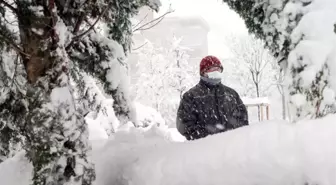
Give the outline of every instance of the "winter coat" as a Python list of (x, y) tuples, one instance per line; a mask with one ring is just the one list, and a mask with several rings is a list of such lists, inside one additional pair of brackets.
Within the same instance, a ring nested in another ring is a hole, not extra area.
[(245, 106), (236, 91), (220, 83), (217, 85), (211, 85), (203, 80), (201, 80), (197, 85), (186, 92), (183, 96), (178, 109), (176, 122), (178, 131), (189, 140), (197, 139), (205, 137), (209, 135), (218, 133), (237, 128), (248, 125), (248, 114)]

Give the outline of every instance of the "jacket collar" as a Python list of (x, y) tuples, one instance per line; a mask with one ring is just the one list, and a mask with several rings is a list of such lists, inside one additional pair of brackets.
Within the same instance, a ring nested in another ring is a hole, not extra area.
[(199, 82), (199, 85), (203, 87), (205, 87), (211, 89), (216, 88), (220, 86), (221, 82), (217, 83), (219, 84), (214, 84), (210, 83), (205, 80), (201, 78)]

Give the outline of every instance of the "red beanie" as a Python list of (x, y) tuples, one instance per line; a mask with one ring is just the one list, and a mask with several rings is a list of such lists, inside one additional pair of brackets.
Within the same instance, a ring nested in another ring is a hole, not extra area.
[(220, 67), (223, 71), (223, 68), (220, 61), (217, 57), (213, 56), (208, 56), (204, 57), (201, 61), (200, 66), (200, 74), (201, 74), (208, 69), (212, 67)]

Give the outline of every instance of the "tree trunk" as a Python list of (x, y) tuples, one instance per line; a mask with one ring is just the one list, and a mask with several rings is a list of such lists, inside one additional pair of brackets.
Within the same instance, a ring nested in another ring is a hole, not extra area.
[[(259, 84), (255, 82), (256, 92), (257, 98), (261, 97), (260, 96), (259, 89)], [(258, 120), (261, 121), (261, 114), (260, 116), (261, 112), (260, 113), (261, 110), (260, 106), (258, 106), (258, 107)]]
[[(48, 6), (39, 1), (35, 2), (18, 1), (18, 15), (20, 34), (22, 45), (25, 53), (29, 53), (29, 56), (23, 56), (23, 61), (27, 74), (28, 81), (26, 98), (28, 109), (27, 118), (24, 125), (24, 131), (27, 143), (23, 146), (27, 153), (27, 158), (33, 163), (33, 185), (60, 184), (64, 184), (68, 182), (73, 185), (90, 185), (95, 177), (93, 166), (87, 159), (87, 153), (90, 148), (88, 144), (88, 129), (82, 115), (78, 114), (78, 108), (76, 107), (72, 89), (69, 82), (69, 68), (70, 62), (65, 51), (65, 46), (60, 44), (55, 26), (57, 21), (57, 16), (55, 15), (54, 2), (50, 0)], [(43, 7), (44, 16), (39, 17), (30, 13), (26, 8), (30, 6), (39, 6)]]
[[(282, 98), (282, 116), (283, 120), (286, 120), (287, 118), (286, 111), (287, 113), (286, 106), (286, 102), (285, 93), (283, 91), (282, 89), (282, 91), (283, 93), (281, 94)], [(283, 86), (280, 87), (283, 89)]]

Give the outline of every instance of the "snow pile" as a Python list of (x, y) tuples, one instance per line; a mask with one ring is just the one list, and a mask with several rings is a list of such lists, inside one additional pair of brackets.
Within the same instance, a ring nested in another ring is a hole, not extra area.
[[(155, 155), (157, 147), (167, 145), (173, 141), (178, 142), (186, 140), (182, 136), (178, 134), (176, 129), (170, 129), (166, 126), (162, 126), (158, 127), (154, 125), (146, 128), (136, 128), (131, 124), (126, 124), (115, 133), (105, 145), (95, 146), (96, 150), (93, 154), (93, 158), (96, 163), (96, 170), (97, 176), (96, 185), (128, 184), (128, 181), (124, 179), (124, 175), (127, 175), (130, 168), (138, 159), (151, 153)], [(156, 173), (151, 174), (156, 176)], [(164, 153), (161, 157), (164, 157)]]
[[(237, 129), (229, 132), (208, 137), (200, 140), (189, 142), (173, 142), (171, 136), (165, 127), (135, 128), (127, 125), (121, 129), (103, 144), (94, 142), (93, 158), (96, 164), (97, 179), (94, 185), (109, 185), (113, 184), (124, 185), (192, 185), (198, 184), (215, 185), (249, 185), (253, 184), (264, 185), (301, 185), (305, 184), (336, 185), (336, 126), (334, 122), (336, 116), (332, 115), (322, 119), (292, 125), (282, 122), (267, 122)], [(0, 164), (0, 177), (5, 185), (29, 184), (29, 175), (31, 167), (21, 154)]]
[[(90, 134), (89, 138), (92, 142), (92, 140), (102, 140), (106, 139), (111, 135), (120, 130), (124, 130), (126, 127), (128, 131), (135, 125), (130, 122), (124, 125), (120, 125), (119, 122), (115, 116), (112, 105), (113, 101), (112, 99), (106, 99), (101, 102), (104, 107), (103, 111), (99, 111), (97, 115), (89, 114), (85, 117), (85, 119), (89, 126)], [(165, 125), (165, 121), (160, 114), (154, 109), (136, 102), (134, 103), (136, 112), (136, 117), (135, 115), (137, 126), (144, 128), (154, 126), (161, 127)]]
[(97, 122), (95, 123), (101, 125), (99, 127), (97, 124), (97, 128), (95, 129), (101, 129), (101, 127), (103, 128), (105, 133), (108, 135), (110, 135), (116, 131), (120, 124), (120, 123), (115, 114), (113, 107), (113, 99), (104, 99), (101, 103), (102, 108), (96, 113), (92, 112), (86, 116), (86, 120), (89, 122)]
[(1, 184), (6, 185), (25, 185), (32, 184), (31, 181), (31, 176), (33, 168), (32, 166), (27, 160), (24, 156), (26, 154), (23, 152), (21, 152), (12, 158), (8, 159), (2, 163), (0, 165), (0, 174)]
[[(183, 141), (182, 136), (178, 135), (174, 129), (169, 129), (165, 126), (159, 127), (155, 126), (143, 128), (135, 128), (131, 123), (125, 125), (118, 130), (118, 132), (113, 135), (107, 140), (107, 136), (104, 128), (100, 126), (99, 122), (94, 121), (89, 118), (86, 118), (89, 124), (90, 134), (90, 138), (93, 149), (93, 158), (96, 164), (97, 179), (94, 185), (109, 185), (110, 171), (106, 171), (106, 169), (111, 169), (115, 173), (123, 173), (124, 168), (121, 166), (127, 161), (132, 162), (132, 157), (137, 155), (141, 156), (147, 153), (146, 148), (150, 148), (173, 141)], [(25, 157), (25, 152), (20, 152), (15, 156), (7, 160), (0, 164), (0, 174), (1, 184), (10, 185), (16, 185), (31, 184), (32, 166)], [(127, 153), (123, 154), (119, 152), (126, 151)], [(109, 143), (105, 145), (107, 141)]]
[[(291, 125), (280, 122), (272, 122), (246, 127), (193, 142), (179, 143), (160, 142), (152, 140), (144, 136), (139, 140), (135, 135), (134, 143), (110, 142), (104, 147), (104, 151), (100, 152), (99, 161), (104, 164), (110, 161), (109, 165), (99, 165), (99, 174), (105, 184), (159, 185), (179, 185), (210, 184), (249, 185), (253, 184), (264, 185), (281, 185), (286, 184), (301, 185), (305, 183), (323, 185), (336, 185), (336, 126), (333, 121), (336, 117), (333, 116), (307, 123), (295, 125)], [(147, 140), (153, 142), (144, 142), (145, 137)]]
[(108, 138), (108, 135), (106, 130), (100, 125), (100, 121), (99, 120), (95, 120), (89, 117), (86, 117), (85, 120), (88, 125), (89, 131), (89, 140), (103, 140)]
[(136, 104), (135, 102), (136, 112), (137, 124), (142, 127), (152, 126), (153, 125), (160, 126), (165, 125), (165, 121), (162, 117), (161, 114), (154, 109), (150, 107), (144, 105), (137, 102)]

